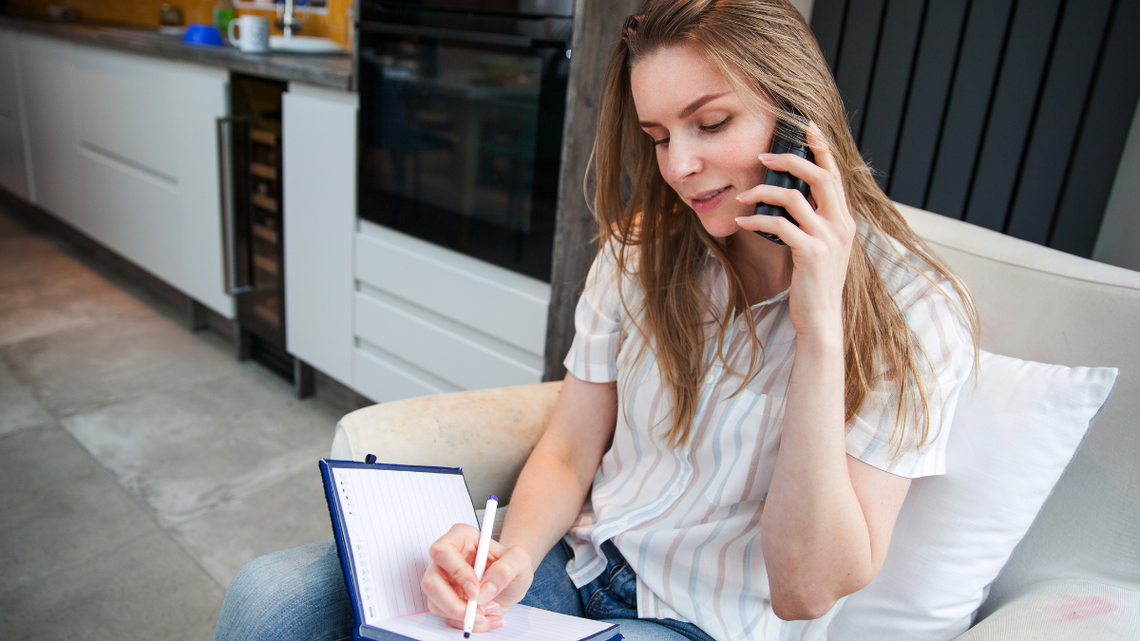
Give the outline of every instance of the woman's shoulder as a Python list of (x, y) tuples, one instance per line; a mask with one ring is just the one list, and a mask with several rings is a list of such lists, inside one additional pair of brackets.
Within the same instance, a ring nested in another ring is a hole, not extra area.
[(639, 253), (636, 244), (624, 244), (619, 238), (612, 236), (602, 239), (586, 279), (583, 298), (589, 301), (596, 309), (606, 309), (626, 306), (643, 298), (639, 280), (636, 276), (639, 262)]
[(920, 255), (896, 239), (878, 230), (870, 229), (864, 232), (866, 237), (865, 244), (868, 256), (887, 292), (903, 312), (924, 299), (944, 299), (948, 302), (957, 304), (958, 293), (950, 279)]

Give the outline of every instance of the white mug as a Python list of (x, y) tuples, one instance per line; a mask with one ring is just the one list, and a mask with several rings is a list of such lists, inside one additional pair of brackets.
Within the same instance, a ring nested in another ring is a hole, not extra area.
[[(231, 21), (228, 27), (228, 35), (230, 43), (244, 52), (266, 52), (269, 48), (269, 22), (268, 18), (249, 15), (243, 15)], [(240, 28), (240, 37), (235, 38), (235, 28)]]

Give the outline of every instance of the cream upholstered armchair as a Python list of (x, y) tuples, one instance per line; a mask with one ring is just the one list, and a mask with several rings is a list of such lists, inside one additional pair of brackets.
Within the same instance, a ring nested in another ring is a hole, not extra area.
[(336, 429), (331, 455), (333, 459), (362, 460), (372, 452), (383, 462), (462, 467), (472, 497), (499, 496), (506, 505), (515, 481), (550, 417), (561, 387), (561, 381), (540, 384), (451, 393), (409, 399), (370, 406), (351, 413), (342, 418)]
[[(965, 615), (924, 628), (924, 620), (893, 624), (900, 611), (912, 607), (911, 593), (941, 586), (920, 586), (921, 579), (880, 577), (866, 590), (850, 597), (829, 629), (829, 638), (1003, 639), (1140, 638), (1140, 273), (1095, 263), (957, 221), (899, 205), (912, 226), (969, 284), (983, 320), (983, 349), (1010, 357), (1059, 365), (1116, 367), (1120, 372), (1110, 399), (1099, 411), (1086, 416), (1055, 471), (1041, 470), (1046, 483), (1038, 502), (1029, 506), (1024, 529), (1018, 531), (992, 573), (966, 596)], [(473, 496), (509, 496), (515, 479), (548, 420), (562, 384), (547, 384), (455, 393), (388, 403), (358, 410), (339, 421), (331, 456), (359, 460), (373, 452), (383, 461), (463, 467)], [(922, 478), (914, 483), (899, 522), (926, 497)], [(948, 479), (967, 472), (952, 458), (948, 458)], [(869, 637), (863, 627), (868, 621), (882, 628)], [(1001, 455), (1019, 462), (1021, 447)], [(890, 579), (901, 582), (893, 588), (877, 585)], [(973, 563), (957, 561), (964, 575)], [(1053, 373), (1068, 376), (1068, 368), (1054, 368)], [(1097, 417), (1085, 436), (1090, 415)], [(1039, 440), (1030, 430), (1030, 446)], [(960, 430), (956, 418), (952, 438)]]

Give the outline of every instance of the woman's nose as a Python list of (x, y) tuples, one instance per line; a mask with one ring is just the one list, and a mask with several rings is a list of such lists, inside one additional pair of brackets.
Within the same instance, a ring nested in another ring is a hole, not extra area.
[(667, 181), (676, 182), (699, 172), (703, 164), (699, 151), (695, 146), (685, 141), (671, 141), (670, 142), (663, 174)]

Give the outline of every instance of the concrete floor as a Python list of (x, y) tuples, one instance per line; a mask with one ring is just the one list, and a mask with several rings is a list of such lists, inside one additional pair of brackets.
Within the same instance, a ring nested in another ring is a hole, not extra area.
[(238, 568), (258, 555), (331, 536), (329, 520), (316, 461), (328, 453), (335, 423), (343, 412), (320, 400), (295, 401), (291, 386), (255, 363), (234, 361), (232, 345), (213, 332), (190, 333), (180, 312), (50, 235), (31, 233), (0, 207), (0, 637), (9, 641), (28, 639), (112, 640), (145, 639), (209, 639), (226, 587)]

